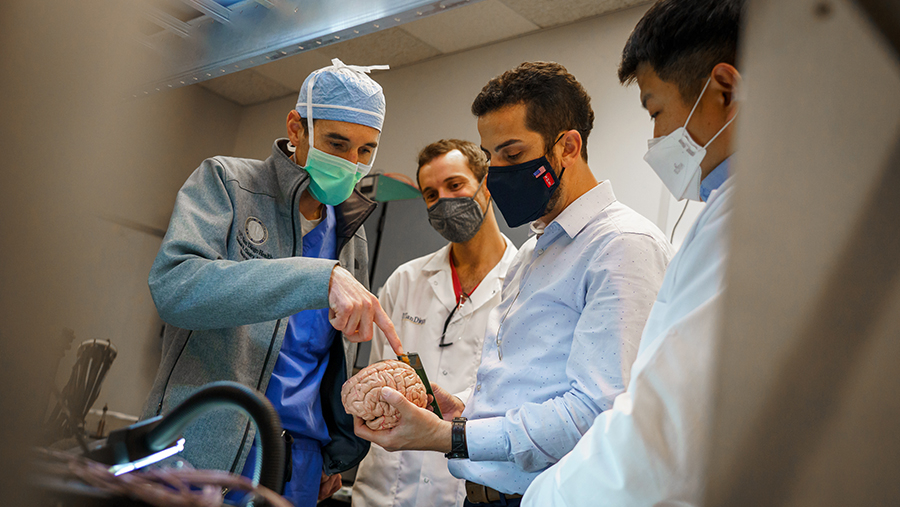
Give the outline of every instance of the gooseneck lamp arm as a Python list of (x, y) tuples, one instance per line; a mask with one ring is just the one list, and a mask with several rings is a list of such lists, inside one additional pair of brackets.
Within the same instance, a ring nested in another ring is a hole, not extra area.
[(237, 407), (249, 416), (255, 423), (261, 439), (262, 451), (262, 469), (259, 484), (280, 493), (283, 487), (285, 458), (285, 449), (281, 434), (282, 428), (279, 416), (270, 402), (249, 388), (241, 384), (225, 381), (208, 384), (193, 394), (164, 417), (160, 424), (148, 433), (146, 437), (147, 446), (154, 452), (164, 449), (183, 432), (185, 428), (201, 415), (213, 409), (229, 407)]
[(133, 462), (171, 448), (180, 440), (184, 429), (207, 411), (223, 408), (237, 408), (250, 417), (256, 425), (261, 443), (262, 466), (258, 483), (280, 494), (284, 491), (285, 447), (282, 437), (282, 428), (279, 416), (270, 402), (258, 392), (235, 382), (221, 381), (205, 385), (164, 416), (147, 420), (111, 433), (104, 444), (85, 455), (99, 462), (115, 465)]

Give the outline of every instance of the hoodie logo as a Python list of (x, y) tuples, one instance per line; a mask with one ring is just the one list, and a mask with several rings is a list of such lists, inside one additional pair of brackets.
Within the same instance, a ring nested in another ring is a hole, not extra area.
[(264, 224), (258, 219), (254, 217), (248, 217), (245, 223), (244, 231), (249, 242), (255, 245), (262, 245), (268, 240), (268, 231)]

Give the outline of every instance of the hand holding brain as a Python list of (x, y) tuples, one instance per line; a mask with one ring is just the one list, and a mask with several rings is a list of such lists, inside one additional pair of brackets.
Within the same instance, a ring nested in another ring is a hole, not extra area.
[(377, 430), (390, 429), (400, 423), (400, 413), (381, 398), (381, 389), (386, 386), (398, 391), (414, 404), (422, 408), (427, 406), (427, 395), (424, 385), (412, 367), (400, 361), (394, 360), (387, 360), (370, 365), (344, 383), (342, 390), (342, 400), (346, 413), (362, 418), (370, 429)]

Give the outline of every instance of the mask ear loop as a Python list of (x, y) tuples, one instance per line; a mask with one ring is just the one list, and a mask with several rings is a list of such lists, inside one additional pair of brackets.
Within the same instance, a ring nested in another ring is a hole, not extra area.
[[(487, 174), (486, 172), (483, 178), (482, 178), (476, 191), (471, 198), (480, 210), (480, 206), (475, 198), (485, 184), (487, 178)], [(479, 226), (480, 227), (486, 217), (488, 212), (491, 208), (492, 201), (492, 197), (489, 195), (485, 209), (481, 210), (482, 216), (481, 222)]]
[[(683, 127), (686, 131), (686, 128), (704, 93), (711, 81), (711, 75), (707, 81), (703, 88), (690, 113)], [(735, 114), (704, 146), (703, 147), (704, 151), (731, 123), (732, 123), (738, 114)]]
[(310, 151), (314, 148), (314, 131), (312, 113), (312, 91), (318, 72), (315, 72), (310, 78), (307, 90), (307, 105), (306, 103), (307, 112), (308, 140)]
[[(487, 173), (486, 173), (479, 184), (479, 185), (472, 197), (474, 201), (474, 199), (481, 190), (485, 184), (487, 177)], [(486, 215), (488, 210), (491, 206), (492, 198), (493, 197), (489, 196), (486, 208), (482, 213)]]
[[(565, 135), (568, 131), (561, 133), (554, 143), (551, 146), (548, 150), (546, 155), (545, 156), (550, 154), (551, 153), (553, 148)], [(562, 167), (562, 168), (559, 175), (558, 174), (557, 180), (561, 180), (566, 169), (566, 167)]]
[(706, 144), (703, 148), (706, 149), (724, 130), (733, 122), (737, 115), (737, 113), (736, 113)]
[(711, 81), (711, 74), (702, 90), (695, 103), (683, 127), (685, 130), (688, 124), (690, 120), (707, 88)]
[(378, 148), (377, 146), (373, 151), (371, 159), (369, 164), (364, 164), (360, 162), (357, 162), (357, 173), (360, 178), (368, 174), (372, 170), (377, 153)]

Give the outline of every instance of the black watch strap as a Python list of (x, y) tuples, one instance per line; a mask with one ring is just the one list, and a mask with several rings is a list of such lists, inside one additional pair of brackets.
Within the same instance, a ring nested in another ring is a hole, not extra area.
[(468, 454), (465, 427), (467, 419), (463, 417), (457, 417), (452, 420), (451, 437), (451, 451), (444, 455), (449, 459), (468, 459)]

